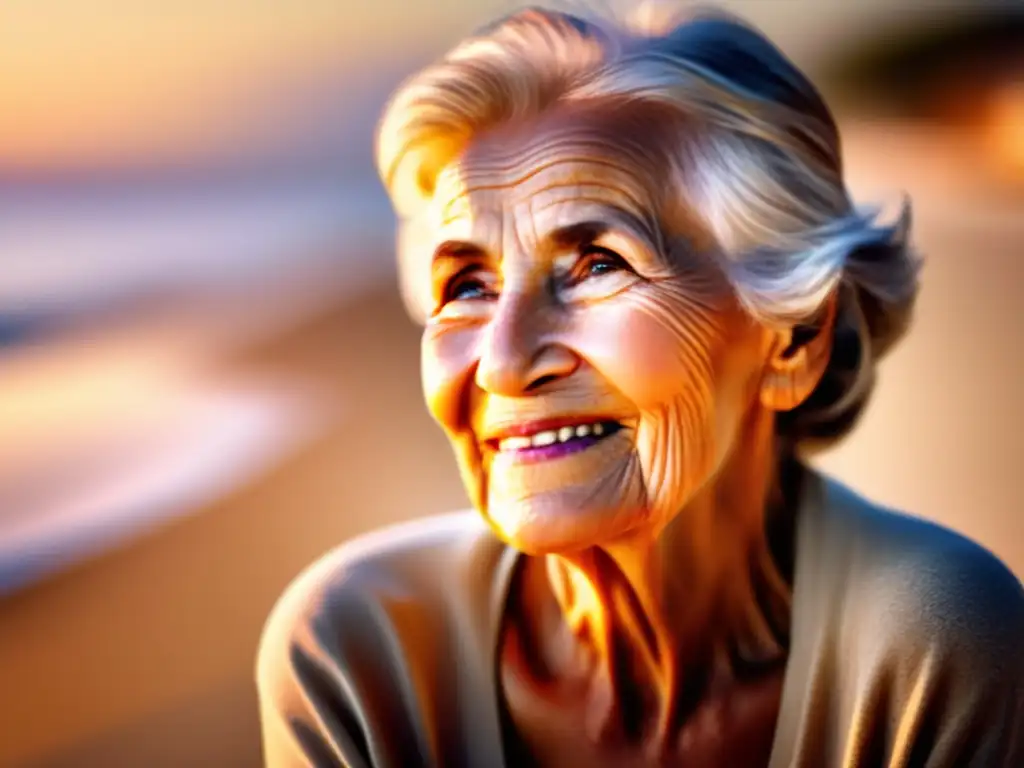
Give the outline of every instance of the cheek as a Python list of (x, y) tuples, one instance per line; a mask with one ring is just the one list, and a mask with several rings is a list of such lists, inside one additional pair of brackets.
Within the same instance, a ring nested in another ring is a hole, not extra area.
[(472, 328), (435, 328), (428, 327), (424, 331), (421, 341), (421, 383), (426, 405), (433, 418), (443, 427), (450, 430), (457, 429), (464, 420), (464, 398), (474, 370), (477, 332)]
[(724, 343), (717, 315), (704, 307), (689, 305), (671, 297), (636, 295), (622, 298), (614, 304), (593, 307), (578, 328), (579, 350), (598, 369), (600, 373), (641, 411), (656, 411), (664, 408), (681, 395), (708, 397), (714, 379), (716, 352)]
[(703, 302), (676, 293), (646, 294), (638, 293), (593, 309), (593, 315), (579, 325), (586, 328), (586, 354), (603, 376), (639, 409), (642, 417), (637, 437), (638, 457), (655, 517), (668, 517), (713, 469), (723, 446), (730, 442), (723, 434), (722, 416), (731, 409), (723, 400), (722, 379), (734, 343), (727, 331), (730, 327), (728, 311), (709, 301)]

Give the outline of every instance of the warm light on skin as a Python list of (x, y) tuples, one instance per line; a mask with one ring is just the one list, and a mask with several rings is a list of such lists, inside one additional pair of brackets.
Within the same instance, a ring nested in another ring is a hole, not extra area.
[[(740, 308), (713, 256), (687, 244), (708, 241), (689, 215), (672, 216), (678, 205), (668, 205), (666, 166), (613, 115), (564, 108), (550, 112), (527, 125), (497, 129), (481, 136), (441, 176), (432, 202), (436, 255), (429, 284), (417, 286), (433, 308), (422, 343), (423, 381), (428, 408), (452, 441), (466, 487), (477, 507), (505, 540), (526, 553), (547, 554), (544, 581), (560, 608), (562, 630), (540, 632), (542, 643), (564, 644), (566, 631), (594, 662), (587, 667), (586, 730), (595, 740), (611, 733), (621, 701), (611, 635), (627, 639), (636, 676), (657, 703), (655, 740), (664, 748), (687, 666), (707, 663), (708, 645), (734, 641), (755, 657), (779, 652), (765, 626), (752, 582), (766, 580), (780, 600), (786, 591), (765, 544), (765, 513), (775, 468), (773, 409), (792, 407), (814, 389), (828, 354), (783, 356), (791, 334), (757, 324)], [(548, 460), (525, 460), (519, 454), (497, 451), (491, 437), (535, 424), (603, 421), (617, 421), (623, 428), (584, 450)]]
[[(617, 126), (563, 112), (522, 131), (500, 131), (479, 140), (442, 175), (437, 187), (434, 241), (444, 246), (435, 257), (430, 286), (422, 286), (434, 310), (423, 339), (424, 388), (431, 412), (456, 444), (464, 476), (474, 499), (506, 539), (525, 551), (552, 551), (611, 542), (642, 527), (654, 539), (718, 468), (733, 445), (740, 422), (769, 395), (765, 377), (772, 352), (785, 345), (786, 334), (754, 323), (739, 307), (712, 256), (686, 246), (706, 239), (706, 233), (692, 231), (692, 220), (653, 223), (650, 211), (660, 216), (668, 210), (653, 192), (669, 181), (658, 178), (657, 159), (605, 132)], [(551, 419), (574, 423), (602, 420), (619, 422), (624, 428), (590, 449), (553, 462), (523, 462), (513, 453), (495, 451), (489, 439), (504, 428)], [(560, 243), (553, 233), (586, 222), (605, 224), (605, 231), (582, 243)], [(608, 263), (604, 250), (587, 252), (587, 245), (619, 254), (619, 263)], [(662, 234), (669, 234), (670, 248), (662, 249)]]
[[(635, 530), (642, 519), (654, 537), (720, 462), (741, 412), (759, 368), (749, 350), (767, 346), (766, 333), (748, 322), (732, 301), (726, 281), (710, 269), (706, 255), (659, 252), (656, 236), (639, 225), (656, 206), (643, 179), (648, 161), (603, 156), (604, 137), (587, 135), (588, 126), (554, 120), (537, 131), (514, 136), (505, 132), (477, 143), (443, 176), (437, 191), (444, 211), (436, 239), (464, 243), (467, 253), (435, 259), (432, 290), (435, 310), (424, 338), (425, 386), (431, 410), (459, 447), (463, 473), (485, 513), (506, 539), (525, 551), (554, 551), (610, 541)], [(500, 429), (552, 418), (572, 423), (602, 420), (622, 423), (623, 429), (587, 450), (557, 460), (527, 463), (486, 443)], [(609, 225), (591, 245), (616, 250), (623, 263), (610, 265), (551, 235), (559, 228), (594, 221)], [(444, 291), (462, 290), (469, 298), (445, 301)], [(736, 377), (725, 373), (740, 366), (748, 367)], [(553, 379), (538, 389), (536, 380)]]
[[(516, 14), (412, 78), (392, 97), (378, 131), (376, 163), (400, 220), (403, 295), (425, 325), (422, 347), (423, 386), (429, 410), (448, 435), (471, 501), (500, 537), (523, 553), (502, 617), (497, 670), (513, 727), (539, 764), (558, 764), (569, 749), (582, 766), (662, 763), (671, 756), (694, 765), (753, 765), (770, 753), (792, 621), (793, 512), (801, 502), (793, 444), (811, 433), (834, 440), (845, 432), (870, 389), (871, 357), (845, 354), (851, 342), (882, 345), (900, 333), (916, 283), (915, 259), (906, 245), (908, 214), (890, 228), (851, 206), (840, 171), (836, 124), (811, 84), (750, 27), (722, 18), (688, 21), (677, 29), (634, 34), (564, 14), (533, 9)], [(881, 326), (865, 325), (859, 295), (878, 297)], [(844, 354), (831, 359), (835, 338), (843, 340)]]

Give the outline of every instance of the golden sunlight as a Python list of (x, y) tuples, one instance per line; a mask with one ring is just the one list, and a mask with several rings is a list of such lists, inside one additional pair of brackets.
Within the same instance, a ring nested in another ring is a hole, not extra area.
[(252, 109), (320, 77), (356, 78), (354, 61), (365, 75), (367, 63), (392, 56), (395, 49), (415, 53), (431, 44), (418, 33), (426, 27), (439, 40), (448, 32), (444, 23), (424, 23), (426, 15), (455, 20), (469, 0), (408, 6), (396, 0), (368, 4), (318, 0), (296, 3), (283, 0), (239, 0), (119, 1), (100, 4), (92, 0), (6, 0), (0, 7), (0, 144), (0, 167), (27, 170), (103, 165), (191, 155), (224, 140), (223, 134), (245, 126)]

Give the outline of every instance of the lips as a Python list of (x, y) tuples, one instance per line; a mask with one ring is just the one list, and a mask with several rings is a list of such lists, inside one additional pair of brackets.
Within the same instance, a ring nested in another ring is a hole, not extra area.
[(548, 456), (554, 457), (586, 448), (622, 429), (622, 423), (609, 419), (601, 420), (564, 418), (555, 420), (536, 421), (508, 427), (494, 433), (484, 442), (494, 451), (501, 454)]
[(497, 448), (500, 452), (520, 451), (547, 447), (581, 441), (595, 441), (610, 434), (620, 428), (619, 423), (612, 421), (598, 421), (594, 422), (564, 424), (557, 427), (544, 428), (523, 434), (504, 437), (495, 441)]

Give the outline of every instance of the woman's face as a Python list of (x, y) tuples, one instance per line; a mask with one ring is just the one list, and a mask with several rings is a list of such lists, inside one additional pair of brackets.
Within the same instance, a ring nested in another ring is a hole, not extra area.
[(741, 310), (709, 250), (704, 232), (662, 193), (669, 187), (665, 162), (646, 149), (629, 122), (605, 115), (563, 113), (480, 137), (457, 162), (441, 173), (430, 209), (434, 253), (429, 287), (431, 314), (422, 339), (423, 385), (429, 410), (451, 439), (470, 498), (506, 541), (527, 553), (562, 552), (603, 543), (646, 528), (656, 534), (714, 474), (733, 444), (745, 416), (755, 407), (772, 336)]

